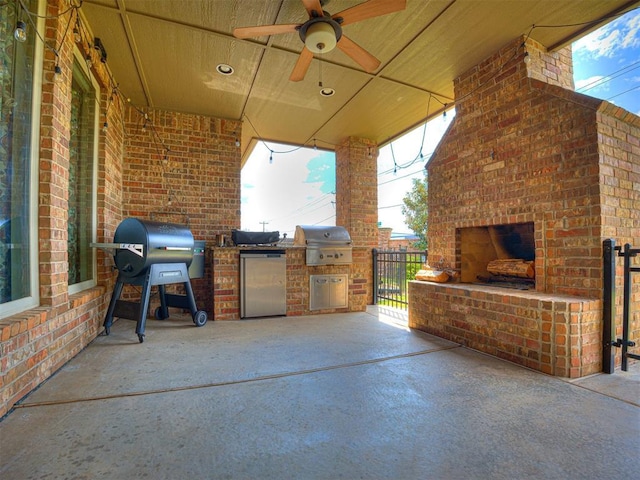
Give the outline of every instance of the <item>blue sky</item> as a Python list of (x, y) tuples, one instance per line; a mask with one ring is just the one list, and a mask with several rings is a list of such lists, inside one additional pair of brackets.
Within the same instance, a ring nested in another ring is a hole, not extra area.
[[(242, 229), (254, 231), (278, 231), (292, 236), (297, 224), (335, 225), (335, 163), (333, 153), (310, 149), (293, 149), (289, 146), (259, 143), (243, 168), (241, 202)], [(640, 9), (636, 9), (604, 26), (573, 44), (575, 86), (578, 92), (609, 101), (640, 116)], [(379, 222), (381, 226), (393, 228), (394, 233), (411, 233), (405, 224), (401, 211), (402, 199), (412, 187), (412, 178), (423, 178), (425, 163), (456, 113), (452, 111), (444, 118), (437, 118), (407, 134), (392, 144), (381, 148), (378, 163), (378, 185)], [(270, 163), (270, 149), (275, 151)], [(420, 150), (424, 158), (420, 159)]]
[(640, 9), (636, 9), (583, 38), (573, 44), (574, 68), (574, 75), (576, 91), (595, 97), (607, 100), (628, 110), (640, 116)]

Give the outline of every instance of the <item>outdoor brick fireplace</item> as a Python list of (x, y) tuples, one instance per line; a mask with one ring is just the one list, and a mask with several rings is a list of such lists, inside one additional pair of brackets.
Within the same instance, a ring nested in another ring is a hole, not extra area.
[(459, 253), (460, 273), (460, 281), (466, 283), (477, 283), (526, 290), (535, 288), (535, 250), (534, 227), (533, 222), (460, 228), (455, 235), (459, 240), (460, 246), (456, 249)]
[[(409, 325), (552, 375), (578, 378), (601, 370), (602, 264), (602, 240), (615, 237), (619, 243), (637, 243), (640, 236), (640, 118), (606, 102), (573, 92), (573, 76), (570, 46), (551, 54), (541, 45), (528, 38), (524, 44), (532, 62), (524, 64), (523, 38), (519, 38), (455, 80), (456, 116), (428, 165), (429, 200), (428, 246), (430, 263), (447, 265), (461, 273), (457, 281), (444, 284), (414, 281), (409, 286)], [(487, 264), (494, 259), (514, 258), (529, 262), (534, 273), (527, 290), (477, 280), (487, 276)], [(634, 292), (640, 292), (640, 283), (634, 283)]]

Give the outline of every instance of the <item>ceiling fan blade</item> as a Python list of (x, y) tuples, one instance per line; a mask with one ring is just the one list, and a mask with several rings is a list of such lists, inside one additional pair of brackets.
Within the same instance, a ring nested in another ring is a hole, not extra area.
[(269, 25), (257, 26), (241, 27), (233, 29), (233, 36), (242, 39), (246, 38), (290, 33), (296, 32), (300, 24), (281, 24), (279, 25)]
[(337, 47), (363, 67), (366, 71), (370, 73), (376, 70), (380, 64), (379, 60), (357, 44), (344, 35), (343, 35), (337, 45)]
[(367, 19), (395, 12), (403, 10), (406, 8), (406, 0), (370, 0), (333, 15), (332, 16), (333, 20), (339, 17), (343, 19), (341, 26), (343, 26), (361, 21)]
[(318, 17), (323, 15), (323, 11), (322, 6), (320, 0), (301, 0), (310, 18), (313, 18), (314, 16), (313, 12), (315, 11)]
[(303, 80), (310, 65), (313, 58), (313, 54), (308, 48), (304, 47), (292, 72), (290, 76), (290, 80), (295, 82)]

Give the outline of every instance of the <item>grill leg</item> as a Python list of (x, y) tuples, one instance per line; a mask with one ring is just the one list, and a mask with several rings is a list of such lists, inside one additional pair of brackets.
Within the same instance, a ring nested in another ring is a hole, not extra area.
[(189, 307), (192, 317), (195, 317), (197, 310), (195, 299), (190, 281), (186, 281), (185, 283), (184, 281), (184, 286)]
[(136, 334), (138, 335), (140, 343), (143, 343), (146, 321), (146, 316), (147, 316), (150, 299), (151, 287), (151, 272), (154, 268), (153, 264), (146, 274), (141, 295), (140, 304), (141, 305), (140, 312), (136, 327)]
[(112, 327), (114, 310), (122, 292), (124, 285), (124, 283), (118, 278), (117, 282), (116, 282), (105, 318), (103, 325), (104, 326), (106, 335), (109, 335), (111, 326)]
[(169, 317), (168, 306), (166, 294), (166, 285), (159, 285), (158, 288), (159, 296), (161, 305), (157, 314), (155, 318), (161, 319), (165, 319)]

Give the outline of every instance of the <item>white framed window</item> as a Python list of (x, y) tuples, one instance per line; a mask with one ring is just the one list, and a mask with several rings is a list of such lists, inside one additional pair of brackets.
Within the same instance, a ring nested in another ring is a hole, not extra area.
[(74, 53), (72, 78), (70, 119), (69, 158), (68, 238), (68, 273), (69, 295), (96, 285), (96, 252), (89, 244), (96, 241), (97, 217), (97, 168), (99, 133), (99, 102), (100, 88), (87, 66), (77, 47)]
[[(22, 0), (0, 9), (0, 49), (3, 53), (0, 75), (0, 283), (0, 319), (39, 305), (38, 274), (38, 158), (40, 135), (39, 128), (44, 46), (36, 31), (43, 32), (46, 2), (38, 0)], [(18, 22), (22, 22), (26, 32), (26, 40), (21, 42), (14, 35)], [(23, 8), (38, 15), (29, 15)]]

